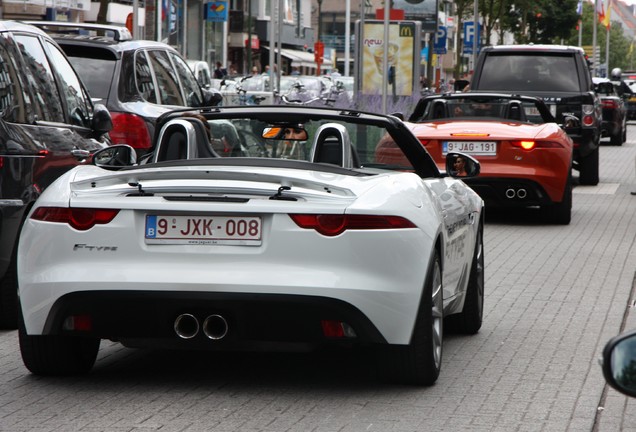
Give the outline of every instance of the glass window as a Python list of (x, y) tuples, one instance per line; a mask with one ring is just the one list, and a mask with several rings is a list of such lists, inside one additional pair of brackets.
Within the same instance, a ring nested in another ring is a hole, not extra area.
[(158, 103), (156, 90), (152, 75), (152, 71), (147, 57), (145, 51), (140, 51), (135, 54), (135, 71), (137, 87), (138, 91), (143, 99), (152, 103)]
[(111, 84), (113, 80), (116, 63), (116, 59), (114, 55), (111, 51), (104, 49), (97, 49), (94, 47), (87, 47), (71, 45), (62, 45), (64, 51), (73, 67), (82, 80), (92, 98), (107, 100), (110, 90)]
[(186, 105), (191, 106), (202, 106), (203, 102), (203, 98), (201, 90), (197, 81), (193, 73), (184, 60), (172, 52), (170, 55), (173, 61), (179, 77), (183, 91), (182, 93), (187, 97)]
[(580, 87), (578, 79), (576, 60), (572, 54), (555, 54), (543, 52), (524, 53), (493, 53), (487, 56), (482, 71), (478, 90), (530, 91), (534, 90), (547, 91), (569, 91), (578, 92)]
[(87, 96), (78, 77), (68, 61), (57, 46), (46, 40), (46, 42), (51, 57), (51, 61), (59, 74), (62, 86), (61, 90), (66, 101), (67, 113), (70, 123), (77, 126), (90, 127), (91, 111), (91, 106)]
[(147, 51), (155, 76), (158, 88), (159, 103), (163, 105), (185, 106), (187, 105), (181, 90), (175, 69), (174, 69), (167, 52), (159, 50)]
[(20, 81), (15, 62), (14, 56), (10, 55), (3, 43), (6, 39), (2, 38), (2, 44), (0, 44), (0, 111), (3, 119), (10, 122), (22, 123), (26, 123), (26, 104), (29, 99), (28, 94), (24, 94), (20, 86)]
[(27, 67), (26, 73), (35, 98), (34, 105), (38, 120), (65, 123), (64, 113), (54, 76), (44, 50), (37, 37), (26, 35), (14, 35)]

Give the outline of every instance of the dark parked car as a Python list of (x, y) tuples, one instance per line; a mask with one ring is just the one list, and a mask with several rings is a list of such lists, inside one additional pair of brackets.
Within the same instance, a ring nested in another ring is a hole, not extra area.
[(13, 21), (0, 21), (0, 329), (17, 328), (17, 298), (16, 255), (18, 235), (26, 215), (41, 192), (63, 173), (88, 159), (91, 153), (108, 145), (108, 132), (113, 125), (108, 110), (102, 105), (94, 105), (87, 91), (63, 52), (53, 40), (37, 28)]
[(30, 23), (39, 27), (51, 35), (60, 45), (87, 86), (93, 100), (103, 101), (111, 113), (113, 120), (113, 130), (110, 134), (114, 144), (122, 143), (129, 144), (141, 155), (150, 148), (156, 120), (161, 114), (177, 107), (199, 107), (216, 105), (222, 100), (219, 92), (202, 88), (187, 63), (175, 49), (165, 43), (143, 40), (134, 40), (127, 28), (107, 25), (39, 21)]
[(595, 91), (601, 100), (602, 110), (602, 124), (601, 129), (603, 137), (609, 137), (612, 145), (620, 145), (627, 140), (627, 113), (625, 103), (623, 99), (617, 91), (617, 83), (613, 82), (606, 78), (593, 77)]
[(477, 60), (473, 79), (470, 85), (470, 91), (499, 91), (534, 96), (543, 98), (559, 124), (564, 124), (564, 116), (575, 116), (581, 121), (574, 127), (569, 127), (565, 130), (575, 143), (573, 168), (579, 170), (579, 183), (586, 185), (597, 185), (599, 180), (599, 152), (602, 118), (602, 112), (600, 100), (594, 91), (592, 79), (584, 51), (580, 47), (556, 45), (533, 45), (503, 45), (483, 48)]

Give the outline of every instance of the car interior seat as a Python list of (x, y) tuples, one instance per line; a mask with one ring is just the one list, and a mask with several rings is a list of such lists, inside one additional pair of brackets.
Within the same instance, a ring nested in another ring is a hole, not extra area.
[(351, 168), (359, 165), (358, 159), (352, 146), (349, 135), (345, 126), (337, 123), (326, 123), (319, 127), (315, 135), (314, 142), (312, 146), (310, 160), (313, 162), (331, 164), (347, 168)]
[(173, 160), (187, 159), (196, 157), (198, 153), (196, 149), (196, 131), (194, 125), (190, 121), (183, 119), (172, 119), (161, 130), (158, 141), (158, 145), (153, 162), (157, 162)]

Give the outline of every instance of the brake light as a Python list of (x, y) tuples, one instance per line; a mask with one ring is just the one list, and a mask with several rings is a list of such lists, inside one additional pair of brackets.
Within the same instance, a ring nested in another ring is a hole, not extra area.
[(0, 155), (0, 169), (2, 169), (4, 165), (4, 157), (1, 157)]
[(31, 216), (31, 219), (49, 222), (62, 223), (66, 223), (77, 230), (82, 231), (88, 230), (97, 224), (107, 224), (111, 222), (120, 211), (117, 209), (102, 209), (80, 208), (41, 207), (38, 207)]
[(325, 236), (336, 236), (347, 230), (366, 230), (393, 229), (416, 228), (415, 224), (405, 218), (398, 216), (366, 215), (306, 214), (290, 214), (291, 219), (301, 228), (312, 229)]
[(602, 106), (605, 108), (615, 109), (618, 108), (618, 104), (617, 101), (613, 100), (602, 100)]
[(490, 135), (489, 133), (471, 132), (464, 132), (460, 133), (451, 133), (450, 135), (454, 137), (489, 137)]
[(420, 142), (423, 146), (427, 146), (428, 145), (430, 141), (425, 139), (421, 139), (419, 140)]
[(593, 126), (595, 122), (595, 120), (593, 116), (589, 115), (585, 115), (583, 118), (583, 122), (582, 120), (584, 126)]
[(522, 140), (517, 141), (510, 141), (510, 143), (513, 147), (517, 147), (522, 149), (528, 151), (532, 150), (536, 148), (560, 148), (564, 147), (559, 143), (550, 141), (544, 141)]
[(136, 149), (149, 149), (151, 145), (150, 133), (144, 119), (138, 115), (126, 113), (111, 112), (113, 127), (109, 134), (113, 144), (127, 144)]

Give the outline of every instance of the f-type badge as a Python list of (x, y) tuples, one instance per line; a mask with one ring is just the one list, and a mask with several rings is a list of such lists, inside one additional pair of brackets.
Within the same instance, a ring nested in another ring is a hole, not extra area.
[(108, 251), (112, 252), (117, 251), (118, 247), (116, 246), (96, 246), (84, 244), (75, 244), (73, 248), (73, 251), (79, 251), (83, 250), (91, 252), (103, 252)]

